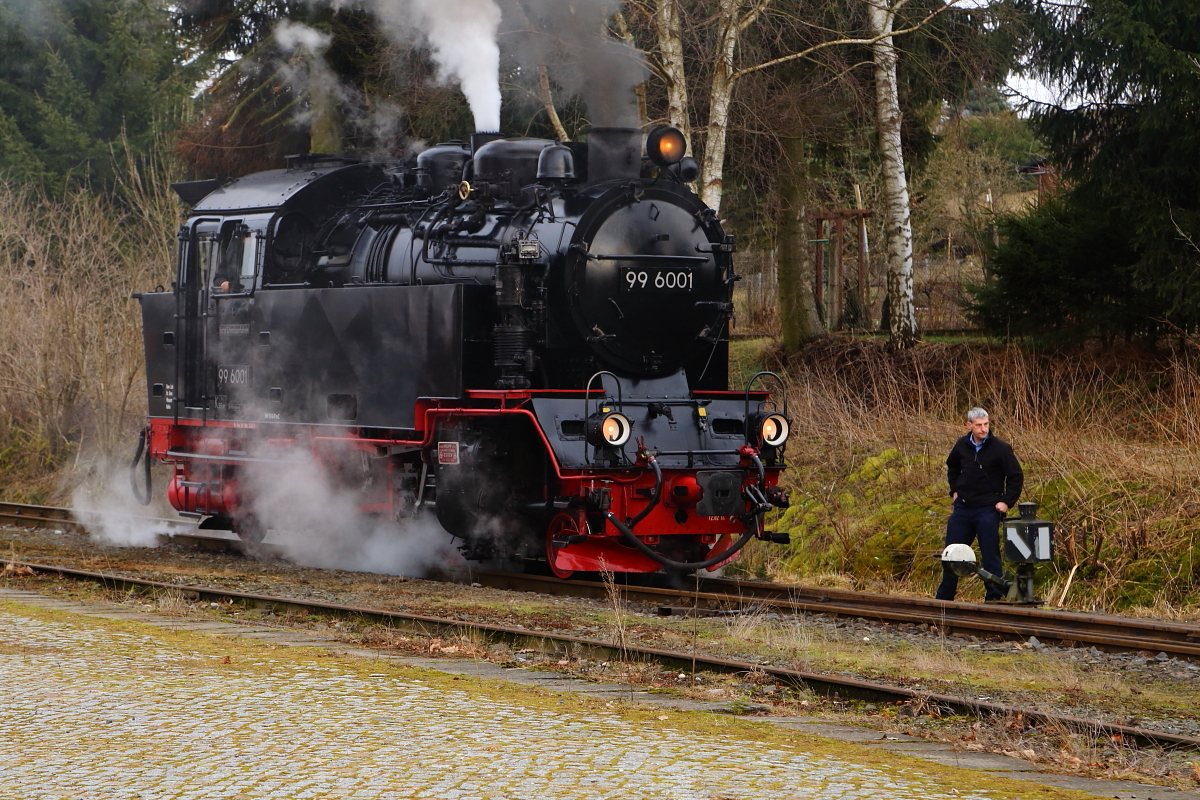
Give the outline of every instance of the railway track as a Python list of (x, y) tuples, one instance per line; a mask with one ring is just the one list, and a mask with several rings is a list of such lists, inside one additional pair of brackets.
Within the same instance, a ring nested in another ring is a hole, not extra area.
[(473, 641), (500, 642), (545, 653), (623, 661), (638, 660), (658, 663), (672, 668), (719, 673), (764, 673), (780, 683), (805, 688), (825, 696), (860, 699), (875, 702), (916, 702), (962, 715), (1015, 717), (1019, 715), (1033, 724), (1062, 726), (1071, 730), (1090, 731), (1152, 746), (1200, 750), (1200, 739), (1138, 727), (916, 690), (898, 686), (768, 665), (638, 646), (536, 630), (294, 598), (258, 594), (201, 586), (173, 584), (111, 573), (100, 573), (39, 563), (15, 562), (32, 570), (90, 582), (125, 593), (159, 594), (166, 592), (176, 593), (194, 601), (239, 603), (247, 607), (268, 608), (276, 612), (297, 611), (382, 625), (427, 636), (468, 637)]
[[(1113, 652), (1151, 651), (1200, 661), (1200, 625), (1160, 620), (1007, 605), (941, 601), (924, 598), (729, 579), (701, 578), (696, 589), (674, 589), (649, 586), (622, 585), (621, 589), (628, 600), (658, 605), (663, 613), (714, 613), (736, 609), (761, 608), (796, 614), (816, 614), (863, 619), (898, 625), (935, 626), (943, 634), (961, 633), (1017, 639), (1036, 637), (1039, 641), (1091, 647)], [(507, 572), (473, 571), (473, 579), (496, 588), (603, 598), (607, 592), (606, 584)]]
[(195, 523), (179, 520), (133, 515), (94, 512), (78, 515), (70, 509), (46, 506), (5, 502), (0, 502), (0, 523), (34, 528), (81, 531), (87, 532), (87, 527), (102, 518), (120, 518), (145, 523), (164, 533), (158, 533), (159, 543), (174, 542), (216, 549), (240, 549), (241, 542), (235, 534), (221, 531), (200, 531)]
[[(766, 609), (791, 614), (820, 614), (900, 625), (934, 626), (945, 635), (957, 633), (1020, 640), (1036, 637), (1039, 641), (1089, 647), (1111, 652), (1163, 652), (1175, 657), (1200, 661), (1200, 625), (1168, 621), (1007, 605), (940, 601), (924, 598), (742, 580), (701, 578), (693, 588), (681, 589), (649, 585), (622, 584), (620, 588), (626, 599), (660, 608), (660, 613), (712, 613)], [(550, 576), (472, 569), (471, 579), (494, 588), (604, 599), (609, 588), (602, 582), (560, 579)], [(78, 521), (68, 509), (0, 502), (0, 521), (38, 527), (83, 528), (88, 520)], [(193, 523), (145, 518), (167, 532), (159, 539), (211, 549), (241, 549), (241, 542), (233, 533), (198, 530)]]
[(71, 510), (67, 509), (36, 505), (0, 502), (0, 522), (21, 525), (26, 527), (75, 529), (81, 527), (81, 523), (76, 520)]

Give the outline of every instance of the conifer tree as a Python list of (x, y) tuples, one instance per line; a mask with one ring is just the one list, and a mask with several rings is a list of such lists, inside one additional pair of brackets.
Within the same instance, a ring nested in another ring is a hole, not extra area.
[(17, 179), (45, 178), (50, 188), (63, 187), (71, 180), (105, 183), (111, 178), (113, 151), (128, 147), (143, 153), (160, 133), (173, 129), (187, 104), (191, 88), (183, 54), (171, 32), (170, 4), (163, 0), (0, 0), (0, 174)]
[[(1092, 0), (1086, 4), (1065, 4), (1043, 0), (1018, 0), (1016, 6), (1028, 16), (1027, 71), (1060, 88), (1069, 102), (1035, 108), (1033, 118), (1036, 131), (1048, 147), (1048, 162), (1063, 173), (1066, 196), (1010, 223), (1011, 238), (1002, 244), (995, 260), (995, 282), (979, 294), (978, 312), (996, 328), (1061, 330), (1063, 325), (1037, 327), (1034, 318), (1019, 312), (1023, 301), (1043, 304), (1067, 324), (1073, 335), (1157, 335), (1164, 321), (1186, 328), (1200, 323), (1200, 128), (1193, 117), (1200, 102), (1200, 75), (1195, 54), (1200, 51), (1200, 5), (1191, 0)], [(1058, 252), (1058, 241), (1105, 228), (1108, 256), (1090, 263), (1088, 284), (1106, 284), (1104, 314), (1080, 313), (1080, 294), (1063, 291), (1063, 276), (1075, 268), (1074, 262), (1032, 273), (1020, 268), (1019, 252)]]

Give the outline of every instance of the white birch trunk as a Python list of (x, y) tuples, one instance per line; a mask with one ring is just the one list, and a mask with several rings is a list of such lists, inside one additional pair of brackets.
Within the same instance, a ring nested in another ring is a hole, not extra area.
[[(710, 106), (704, 141), (704, 153), (700, 176), (700, 197), (704, 203), (719, 213), (723, 194), (723, 167), (727, 144), (728, 124), (732, 95), (732, 84), (729, 79), (732, 73), (732, 63), (737, 41), (737, 36), (723, 36), (722, 46), (718, 60), (714, 67), (710, 93)], [(732, 0), (723, 0), (723, 5), (732, 4)]]
[(709, 115), (705, 137), (704, 157), (701, 166), (699, 195), (705, 203), (719, 213), (723, 190), (723, 168), (727, 144), (728, 126), (736, 77), (734, 63), (737, 47), (742, 32), (756, 21), (771, 0), (752, 0), (753, 5), (745, 14), (741, 13), (744, 0), (720, 0), (718, 15), (718, 45), (711, 84), (709, 102)]
[(917, 328), (913, 295), (913, 262), (910, 205), (901, 140), (901, 116), (897, 85), (897, 57), (892, 37), (894, 13), (889, 0), (866, 0), (871, 37), (882, 37), (872, 45), (878, 130), (883, 168), (885, 196), (885, 226), (887, 249), (887, 293), (890, 311), (890, 337), (893, 345), (903, 348), (912, 346), (916, 342)]
[(691, 140), (690, 111), (688, 86), (684, 65), (682, 37), (681, 9), (678, 0), (656, 0), (654, 19), (660, 62), (666, 85), (668, 105), (668, 123), (682, 132), (690, 146)]

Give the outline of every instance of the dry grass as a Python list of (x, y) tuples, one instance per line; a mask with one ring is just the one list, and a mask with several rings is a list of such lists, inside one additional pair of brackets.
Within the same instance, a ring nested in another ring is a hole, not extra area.
[(119, 190), (112, 197), (82, 189), (60, 200), (37, 188), (0, 179), (0, 270), (5, 276), (5, 291), (0, 294), (0, 476), (4, 476), (7, 498), (49, 499), (54, 495), (56, 470), (89, 466), (80, 453), (103, 455), (125, 450), (143, 412), (144, 389), (139, 308), (130, 295), (169, 281), (180, 208), (167, 187), (171, 178), (160, 160), (146, 164), (129, 161), (122, 166)]
[(774, 627), (767, 618), (767, 609), (762, 606), (756, 606), (748, 609), (744, 612), (727, 617), (725, 623), (727, 635), (732, 638), (750, 642), (759, 642), (764, 640), (764, 629), (770, 629)]
[(193, 610), (193, 605), (180, 591), (172, 589), (156, 590), (154, 597), (154, 607), (160, 613), (172, 616), (188, 616)]
[(1151, 781), (1160, 785), (1173, 786), (1186, 790), (1194, 786), (1200, 775), (1181, 758), (1158, 749), (1130, 747), (1119, 735), (1109, 736), (1088, 728), (1072, 726), (1061, 722), (1050, 722), (1031, 729), (1028, 721), (1018, 714), (973, 723), (968, 731), (955, 742), (968, 750), (989, 751), (1048, 765), (1052, 771), (1118, 780)]
[(743, 279), (735, 284), (734, 295), (736, 314), (731, 324), (731, 332), (740, 336), (780, 336), (781, 326), (778, 310), (777, 275), (774, 251), (751, 249), (738, 256), (737, 268)]
[[(1044, 516), (1057, 522), (1058, 562), (1038, 575), (1043, 597), (1059, 599), (1072, 567), (1078, 566), (1065, 605), (1083, 609), (1116, 610), (1137, 606), (1146, 614), (1194, 618), (1200, 592), (1200, 440), (1195, 436), (1194, 409), (1200, 406), (1197, 348), (1187, 339), (1157, 354), (1139, 350), (1037, 352), (1014, 345), (928, 344), (894, 354), (881, 342), (829, 337), (790, 358), (768, 351), (767, 363), (785, 376), (793, 428), (789, 477), (802, 510), (787, 517), (795, 541), (790, 551), (760, 547), (740, 567), (753, 574), (879, 591), (930, 593), (937, 576), (936, 561), (948, 508), (943, 461), (954, 439), (963, 434), (962, 414), (975, 404), (989, 409), (997, 434), (1012, 443), (1027, 472), (1023, 499), (1041, 502)], [(872, 473), (864, 477), (864, 464), (889, 453)], [(904, 553), (886, 553), (885, 531)], [(874, 567), (865, 554), (885, 554)], [(978, 588), (966, 583), (967, 598)]]
[(1179, 621), (1200, 622), (1200, 606), (1194, 605), (1190, 606), (1178, 605), (1159, 596), (1153, 605), (1145, 606), (1135, 606), (1125, 609), (1124, 613), (1130, 616), (1179, 620)]

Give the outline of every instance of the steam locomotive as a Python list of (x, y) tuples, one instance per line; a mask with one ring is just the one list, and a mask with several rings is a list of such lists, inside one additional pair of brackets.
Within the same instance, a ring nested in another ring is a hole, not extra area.
[(728, 392), (728, 322), (732, 313), (734, 239), (688, 187), (698, 171), (680, 131), (594, 128), (583, 143), (483, 134), (430, 147), (412, 159), (384, 162), (318, 155), (290, 156), (286, 167), (225, 182), (197, 181), (173, 185), (191, 209), (178, 234), (178, 273), (170, 289), (140, 294), (150, 414), (138, 448), (146, 473), (134, 481), (142, 502), (150, 502), (150, 459), (173, 466), (167, 497), (178, 513), (257, 542), (269, 526), (256, 504), (256, 488), (298, 452), (318, 461), (330, 481), (357, 493), (360, 511), (401, 521), (430, 510), (470, 560), (544, 562), (559, 578), (590, 571), (643, 572), (717, 569), (754, 538), (787, 541), (763, 528), (764, 512), (789, 501), (778, 482), (789, 426), (786, 409), (771, 401), (769, 373), (760, 373), (743, 389)]

